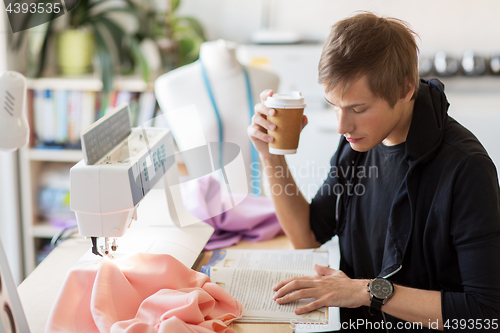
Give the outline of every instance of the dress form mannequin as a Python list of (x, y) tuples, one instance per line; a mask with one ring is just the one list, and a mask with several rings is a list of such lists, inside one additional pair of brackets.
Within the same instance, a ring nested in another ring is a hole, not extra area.
[[(254, 111), (249, 109), (249, 105), (246, 81), (242, 65), (236, 59), (236, 43), (221, 40), (202, 43), (200, 51), (200, 59), (206, 71), (214, 97), (223, 125), (223, 133), (224, 141), (235, 143), (240, 147), (247, 170), (247, 177), (250, 181), (251, 147), (251, 143), (247, 135), (247, 129)], [(185, 126), (169, 115), (172, 111), (194, 104), (196, 107), (206, 142), (219, 142), (219, 128), (216, 114), (204, 81), (200, 62), (195, 62), (167, 73), (158, 78), (155, 83), (155, 91), (157, 99), (171, 127), (180, 151), (184, 151), (193, 148), (191, 134), (177, 127)], [(279, 82), (277, 75), (257, 68), (247, 68), (254, 103), (260, 102), (259, 93), (266, 89), (277, 90)], [(194, 167), (186, 161), (188, 171)]]

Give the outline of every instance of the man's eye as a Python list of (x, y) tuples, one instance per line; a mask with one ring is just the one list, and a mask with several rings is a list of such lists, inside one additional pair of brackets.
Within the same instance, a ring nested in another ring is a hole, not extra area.
[(361, 113), (365, 111), (365, 110), (356, 109), (352, 109), (353, 112), (356, 113)]

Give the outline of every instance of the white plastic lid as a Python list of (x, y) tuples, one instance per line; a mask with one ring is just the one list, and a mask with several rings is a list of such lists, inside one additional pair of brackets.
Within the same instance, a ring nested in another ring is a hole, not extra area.
[(298, 149), (281, 149), (269, 147), (269, 153), (276, 155), (281, 155), (296, 154), (297, 150)]
[(300, 92), (296, 91), (286, 94), (275, 94), (272, 96), (268, 96), (264, 104), (267, 107), (271, 108), (292, 109), (298, 109), (307, 107), (304, 102), (304, 98)]

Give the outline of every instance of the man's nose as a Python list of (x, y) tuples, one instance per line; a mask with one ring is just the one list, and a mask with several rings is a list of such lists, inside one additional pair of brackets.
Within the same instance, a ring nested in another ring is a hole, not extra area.
[(339, 109), (336, 110), (336, 114), (338, 122), (338, 125), (337, 130), (339, 134), (344, 135), (353, 132), (355, 127), (353, 122), (347, 111), (343, 110), (339, 108)]

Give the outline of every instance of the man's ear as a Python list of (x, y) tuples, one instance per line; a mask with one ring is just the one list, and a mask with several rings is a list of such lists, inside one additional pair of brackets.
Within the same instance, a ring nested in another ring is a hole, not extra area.
[(415, 90), (415, 86), (412, 80), (406, 79), (404, 84), (405, 88), (402, 92), (400, 99), (400, 102), (404, 103), (409, 102), (412, 98), (414, 94)]

